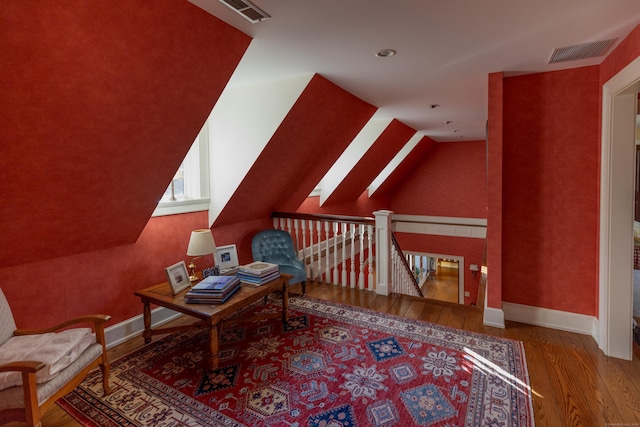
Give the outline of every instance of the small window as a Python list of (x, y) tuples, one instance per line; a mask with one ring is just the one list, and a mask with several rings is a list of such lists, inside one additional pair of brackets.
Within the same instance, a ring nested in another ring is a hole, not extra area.
[(203, 127), (168, 186), (152, 216), (159, 216), (206, 210), (209, 208), (209, 163), (207, 122)]

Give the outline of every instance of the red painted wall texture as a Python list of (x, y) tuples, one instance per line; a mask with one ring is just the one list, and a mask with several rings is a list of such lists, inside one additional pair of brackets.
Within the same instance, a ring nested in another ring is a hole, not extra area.
[(604, 84), (640, 55), (640, 24), (616, 47), (616, 49), (607, 56), (600, 66), (600, 74), (601, 76), (600, 83)]
[(0, 208), (0, 248), (0, 267), (106, 248), (135, 242), (250, 42), (249, 37), (186, 1), (160, 1), (84, 2), (44, 0), (4, 2), (0, 8), (0, 124), (1, 169), (0, 192), (6, 202)]
[(563, 71), (506, 78), (504, 82), (503, 189), (503, 271), (502, 295), (504, 301), (595, 316), (595, 288), (597, 281), (597, 260), (599, 141), (599, 68), (594, 66)]
[(504, 93), (504, 73), (491, 73), (488, 77), (488, 86), (489, 90), (488, 101), (487, 146), (487, 173), (488, 177), (487, 192), (488, 205), (487, 220), (487, 275), (492, 278), (487, 282), (486, 299), (488, 307), (501, 309), (502, 299), (502, 265), (503, 247), (502, 243), (503, 231), (502, 227), (503, 213), (503, 161), (502, 157), (503, 145)]
[(480, 141), (435, 144), (417, 167), (407, 176), (391, 198), (391, 210), (403, 214), (479, 218), (486, 218), (487, 206), (485, 141)]

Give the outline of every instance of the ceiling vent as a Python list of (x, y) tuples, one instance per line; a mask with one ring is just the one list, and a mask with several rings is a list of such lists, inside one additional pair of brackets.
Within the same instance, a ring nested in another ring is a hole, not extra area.
[(616, 39), (607, 40), (587, 43), (586, 43), (565, 47), (555, 49), (552, 54), (548, 62), (550, 64), (561, 62), (577, 60), (581, 59), (598, 57), (603, 55)]
[(261, 22), (263, 20), (271, 18), (268, 14), (247, 0), (220, 0), (221, 2), (229, 7), (238, 13), (246, 19), (253, 23)]

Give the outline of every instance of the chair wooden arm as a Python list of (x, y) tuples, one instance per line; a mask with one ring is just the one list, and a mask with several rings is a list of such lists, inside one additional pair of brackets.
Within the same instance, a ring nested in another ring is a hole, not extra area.
[(23, 335), (27, 335), (48, 333), (57, 331), (71, 325), (82, 323), (93, 323), (96, 329), (104, 329), (104, 324), (112, 318), (108, 315), (102, 315), (98, 314), (96, 315), (88, 315), (69, 320), (46, 329), (33, 330), (25, 329), (18, 329), (14, 331), (14, 336)]
[(35, 361), (18, 361), (0, 365), (0, 372), (6, 372), (19, 371), (25, 373), (34, 373), (46, 366), (46, 364), (41, 362)]

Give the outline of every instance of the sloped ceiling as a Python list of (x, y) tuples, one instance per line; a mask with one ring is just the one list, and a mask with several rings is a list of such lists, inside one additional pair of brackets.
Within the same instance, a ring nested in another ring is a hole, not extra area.
[(274, 211), (295, 211), (305, 200), (318, 182), (375, 112), (376, 108), (345, 91), (321, 76), (315, 74), (234, 193), (214, 223), (213, 227), (267, 217)]
[(188, 2), (174, 1), (79, 2), (75, 1), (43, 0), (3, 2), (0, 8), (0, 129), (0, 192), (4, 200), (0, 208), (0, 267), (88, 251), (135, 242), (172, 177), (250, 42), (249, 37)]
[(413, 169), (415, 169), (425, 158), (429, 152), (436, 144), (436, 142), (427, 136), (423, 136), (413, 150), (398, 165), (391, 173), (381, 184), (373, 195), (370, 196), (376, 198), (386, 196), (390, 196), (393, 192), (394, 188), (401, 183)]
[(328, 198), (323, 205), (328, 205), (357, 199), (366, 189), (381, 171), (409, 140), (415, 134), (415, 130), (394, 119), (391, 122), (353, 168), (349, 172), (345, 177), (340, 184)]

